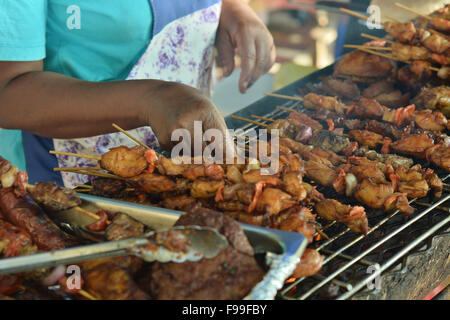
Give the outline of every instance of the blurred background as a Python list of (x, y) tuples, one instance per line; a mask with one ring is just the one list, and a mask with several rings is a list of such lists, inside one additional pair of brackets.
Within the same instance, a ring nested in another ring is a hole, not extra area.
[(339, 57), (350, 50), (343, 48), (343, 44), (361, 44), (366, 41), (360, 36), (362, 32), (379, 36), (385, 36), (384, 30), (367, 28), (366, 22), (361, 19), (355, 18), (339, 11), (340, 6), (368, 16), (368, 6), (375, 5), (379, 7), (381, 22), (385, 21), (385, 16), (391, 16), (403, 21), (411, 20), (415, 16), (395, 6), (395, 2), (399, 2), (426, 14), (444, 6), (450, 0), (346, 0), (324, 1), (302, 0), (246, 0), (249, 4), (258, 14), (266, 24), (273, 36), (277, 50), (277, 60), (270, 72), (255, 83), (251, 89), (244, 95), (237, 90), (240, 71), (238, 68), (229, 78), (222, 78), (220, 69), (216, 68), (216, 82), (214, 91), (213, 100), (225, 116), (247, 106), (253, 102), (263, 97), (264, 92), (271, 92), (283, 87), (294, 81), (331, 64)]

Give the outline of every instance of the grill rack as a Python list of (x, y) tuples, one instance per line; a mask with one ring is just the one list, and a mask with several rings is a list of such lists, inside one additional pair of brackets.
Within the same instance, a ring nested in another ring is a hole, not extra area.
[[(325, 256), (322, 269), (337, 266), (337, 269), (318, 274), (307, 278), (289, 279), (278, 294), (278, 298), (288, 300), (319, 299), (324, 296), (319, 293), (327, 286), (332, 285), (338, 293), (333, 298), (343, 300), (352, 298), (365, 287), (384, 272), (391, 270), (400, 264), (405, 264), (409, 255), (415, 248), (430, 245), (432, 236), (444, 232), (450, 231), (450, 209), (441, 206), (450, 200), (450, 190), (444, 188), (442, 197), (436, 201), (425, 202), (424, 199), (412, 199), (408, 202), (418, 210), (405, 222), (397, 210), (391, 213), (372, 212), (368, 211), (370, 229), (367, 235), (352, 233), (350, 229), (334, 222), (330, 222), (323, 227), (322, 231), (333, 231), (330, 239), (319, 241), (315, 249)], [(301, 103), (296, 101), (288, 101), (281, 105), (286, 110), (275, 108), (259, 116), (270, 119), (286, 118), (289, 113), (286, 109), (301, 111)], [(258, 128), (257, 124), (247, 123), (238, 129), (243, 129), (242, 136), (250, 130)], [(450, 175), (446, 173), (439, 176), (443, 181), (447, 181)], [(377, 237), (372, 236), (384, 228), (387, 230)], [(415, 226), (425, 222), (426, 226), (410, 230)], [(339, 279), (348, 278), (347, 273), (351, 272), (354, 277), (350, 279)], [(267, 120), (257, 119), (258, 122), (269, 124)], [(406, 238), (410, 240), (403, 240), (399, 245), (398, 238)], [(353, 254), (345, 253), (353, 250), (357, 252)], [(369, 267), (372, 268), (370, 274), (366, 273)], [(354, 250), (357, 245), (364, 248)], [(334, 266), (330, 266), (330, 262), (337, 262)], [(396, 240), (393, 245), (391, 240)], [(365, 274), (360, 271), (366, 270)]]

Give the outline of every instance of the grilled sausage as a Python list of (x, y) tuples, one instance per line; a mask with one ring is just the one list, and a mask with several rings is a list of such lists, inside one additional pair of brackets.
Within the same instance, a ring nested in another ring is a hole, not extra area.
[(54, 250), (61, 249), (73, 246), (76, 244), (75, 240), (63, 232), (47, 217), (42, 213), (38, 207), (28, 202), (22, 197), (18, 197), (14, 192), (13, 188), (4, 188), (0, 190), (0, 208), (2, 211), (5, 219), (17, 226), (24, 229), (31, 237), (40, 250)]

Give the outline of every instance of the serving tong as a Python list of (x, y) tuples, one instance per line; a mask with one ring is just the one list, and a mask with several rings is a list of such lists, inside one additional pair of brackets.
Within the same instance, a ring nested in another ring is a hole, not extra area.
[(115, 257), (129, 255), (134, 255), (148, 262), (156, 261), (163, 262), (172, 262), (181, 263), (187, 261), (197, 261), (203, 258), (213, 258), (228, 245), (226, 237), (222, 235), (215, 229), (209, 227), (189, 226), (176, 226), (169, 230), (175, 230), (180, 233), (188, 240), (187, 251), (173, 251), (165, 247), (152, 238), (165, 231), (151, 231), (138, 238), (133, 238), (122, 240), (105, 242), (65, 249), (5, 259), (0, 259), (0, 274), (7, 274), (23, 272), (36, 269), (81, 262), (96, 259), (108, 257)]

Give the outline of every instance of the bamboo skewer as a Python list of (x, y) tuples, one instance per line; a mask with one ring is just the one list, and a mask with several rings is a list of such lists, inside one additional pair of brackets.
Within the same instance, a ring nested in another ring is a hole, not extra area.
[(390, 47), (377, 47), (373, 46), (357, 45), (344, 45), (345, 48), (365, 49), (379, 50), (386, 51), (392, 51), (392, 48)]
[(86, 291), (82, 289), (81, 288), (78, 292), (78, 294), (79, 294), (84, 297), (90, 300), (99, 300), (96, 298), (92, 295)]
[(345, 8), (340, 8), (340, 12), (341, 11), (348, 14), (362, 19), (366, 21), (370, 20), (369, 19), (369, 17), (363, 15), (347, 9)]
[(54, 168), (55, 171), (67, 172), (72, 173), (87, 175), (108, 178), (120, 180), (128, 180), (124, 178), (123, 178), (119, 176), (107, 173), (96, 171), (76, 170), (72, 168), (68, 170), (65, 169), (67, 168)]
[(79, 170), (86, 171), (97, 171), (104, 170), (100, 167), (57, 167), (59, 168), (54, 168), (54, 171), (69, 171), (67, 172), (74, 171), (81, 171)]
[(51, 151), (48, 152), (51, 154), (58, 155), (62, 155), (78, 157), (82, 158), (91, 159), (99, 161), (101, 160), (101, 156), (87, 155), (80, 154), (74, 153), (63, 152), (51, 150)]
[(150, 150), (151, 148), (133, 136), (117, 125), (118, 124), (113, 123), (112, 126), (121, 132), (134, 141), (143, 147)]
[(290, 96), (286, 95), (271, 93), (265, 93), (266, 96), (276, 97), (279, 98), (291, 100), (295, 100), (303, 102), (304, 100), (303, 98), (299, 97)]
[(232, 115), (230, 115), (230, 117), (240, 120), (244, 121), (260, 126), (264, 127), (268, 127), (268, 125), (264, 123), (256, 121), (251, 120), (243, 117)]
[(371, 35), (365, 33), (361, 33), (360, 35), (365, 38), (367, 38), (373, 40), (378, 40), (385, 41), (387, 43), (392, 44), (396, 42), (390, 40), (381, 38)]
[(398, 7), (408, 11), (424, 18), (428, 20), (432, 20), (432, 18), (418, 11), (408, 7), (400, 3), (396, 2), (395, 5)]

